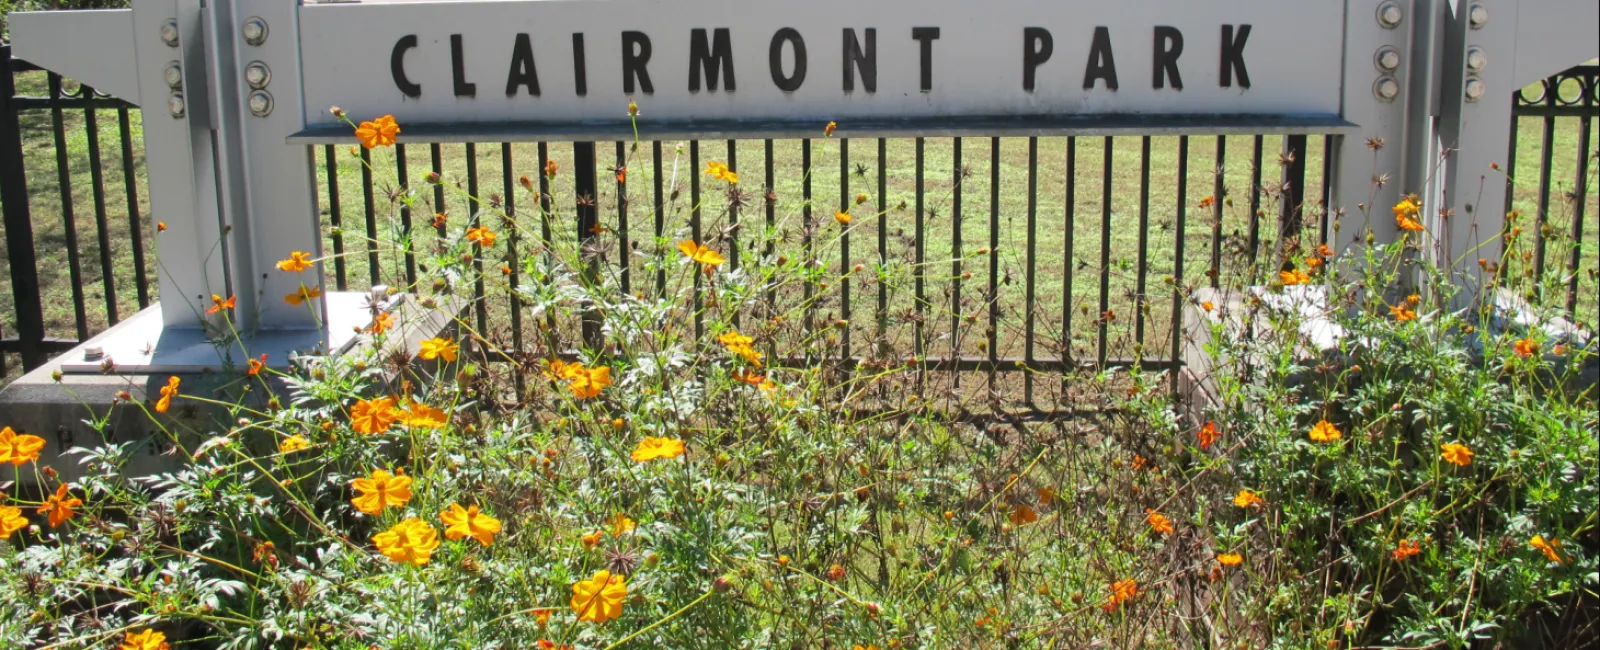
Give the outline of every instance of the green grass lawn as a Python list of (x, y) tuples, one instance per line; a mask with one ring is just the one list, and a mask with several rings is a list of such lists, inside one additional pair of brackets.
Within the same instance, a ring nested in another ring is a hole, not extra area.
[[(1143, 334), (1151, 357), (1167, 355), (1180, 201), (1177, 195), (1178, 137), (1150, 137), (1148, 188), (1141, 183), (1141, 137), (1117, 137), (1110, 177), (1103, 175), (1104, 137), (1077, 137), (1073, 208), (1068, 218), (1067, 137), (1038, 138), (1036, 159), (1030, 163), (1027, 138), (1000, 139), (998, 207), (991, 203), (994, 141), (988, 138), (962, 139), (959, 183), (952, 138), (928, 138), (924, 150), (926, 344), (929, 354), (985, 355), (989, 284), (996, 284), (998, 356), (1023, 356), (1026, 323), (1028, 171), (1037, 169), (1035, 288), (1036, 357), (1055, 357), (1063, 344), (1065, 292), (1070, 285), (1073, 357), (1093, 359), (1098, 342), (1104, 183), (1111, 187), (1107, 308), (1114, 314), (1108, 333), (1111, 357), (1134, 354), (1140, 237), (1147, 238), (1144, 290), (1149, 302)], [(68, 234), (51, 112), (34, 110), (23, 117), (25, 155), (47, 330), (51, 336), (76, 337), (75, 290), (87, 306), (82, 323), (91, 334), (107, 326), (112, 307), (124, 319), (139, 308), (116, 111), (98, 111), (105, 237), (100, 238), (84, 111), (64, 111), (62, 131), (75, 238)], [(890, 342), (907, 352), (913, 345), (908, 316), (914, 309), (913, 271), (917, 184), (914, 140), (891, 139), (880, 162), (876, 140), (850, 140), (848, 191), (841, 197), (840, 139), (813, 140), (810, 181), (817, 256), (835, 272), (849, 264), (876, 264), (878, 227), (888, 231)], [(1220, 277), (1240, 280), (1251, 272), (1249, 246), (1253, 136), (1228, 136), (1226, 158), (1219, 166), (1214, 136), (1189, 137), (1182, 283), (1191, 287), (1208, 281), (1213, 236), (1211, 212), (1193, 206), (1212, 192), (1219, 167), (1231, 206), (1223, 210)], [(686, 142), (664, 144), (662, 178), (681, 195), (666, 202), (666, 238), (688, 237), (692, 178), (702, 182), (702, 230), (710, 235), (729, 223), (722, 184), (700, 173), (707, 161), (728, 162), (727, 141), (703, 141), (695, 168)], [(806, 175), (800, 140), (773, 143), (779, 254), (800, 259)], [(365, 217), (361, 161), (336, 147), (338, 192), (349, 289), (370, 284), (364, 241)], [(515, 177), (539, 174), (535, 144), (511, 146), (512, 175), (503, 174), (501, 145), (476, 147), (477, 193), (519, 196), (518, 216), (534, 214)], [(1570, 193), (1578, 164), (1578, 120), (1564, 117), (1554, 123), (1550, 220), (1558, 243), (1571, 222)], [(643, 254), (653, 251), (653, 175), (648, 142), (627, 163), (628, 228)], [(1519, 125), (1514, 204), (1524, 215), (1537, 213), (1542, 119), (1524, 118)], [(751, 246), (763, 228), (763, 141), (737, 142), (741, 187), (752, 194), (736, 238)], [(874, 335), (877, 289), (868, 272), (850, 282), (852, 346), (858, 354)], [(557, 237), (574, 238), (571, 144), (549, 147), (562, 172), (555, 179)], [(1263, 198), (1257, 278), (1276, 270), (1277, 204)], [(143, 181), (142, 136), (136, 111), (131, 128), (138, 206), (147, 251), (152, 220)], [(598, 205), (616, 264), (617, 184), (602, 170)], [(375, 213), (380, 233), (390, 232), (396, 219), (381, 188), (394, 180), (393, 163), (379, 158)], [(1583, 260), (1593, 260), (1600, 245), (1596, 191), (1586, 193)], [(466, 146), (442, 146), (442, 167), (446, 181), (468, 185)], [(870, 196), (865, 206), (851, 208), (848, 261), (843, 258), (833, 212), (860, 192)], [(1321, 196), (1322, 137), (1312, 136), (1307, 159), (1307, 201)], [(1593, 321), (1599, 292), (1591, 261), (1581, 277), (1580, 320)], [(1281, 137), (1262, 138), (1262, 183), (1277, 183)], [(409, 175), (417, 184), (431, 167), (428, 145), (412, 145), (406, 150)], [(404, 266), (397, 252), (382, 251), (379, 282), (404, 285)], [(489, 301), (490, 333), (509, 339), (508, 301), (502, 297)], [(332, 226), (324, 148), (316, 147), (320, 211)], [(836, 281), (815, 308), (816, 318), (830, 321), (843, 315)], [(0, 327), (15, 332), (7, 263), (0, 271), (8, 290), (0, 292)], [(44, 74), (30, 72), (18, 78), (19, 94), (44, 95)], [(990, 245), (991, 219), (997, 219), (996, 273), (977, 251)], [(451, 196), (447, 204), (452, 228), (469, 218), (464, 202)], [(878, 169), (886, 169), (886, 214), (876, 214)], [(597, 144), (601, 167), (616, 165), (615, 143)], [(642, 257), (631, 264), (635, 292), (646, 289)], [(415, 229), (427, 230), (432, 202), (412, 217)], [(1140, 232), (1141, 192), (1149, 192), (1146, 229)], [(977, 318), (952, 330), (952, 313)], [(154, 294), (155, 260), (144, 269)], [(958, 240), (964, 256), (957, 266), (952, 253)], [(955, 208), (960, 207), (960, 238), (955, 237)], [(1316, 217), (1308, 216), (1308, 237), (1316, 233)], [(335, 250), (330, 227), (323, 253)], [(14, 376), (19, 360), (11, 357), (6, 368)], [(961, 305), (951, 307), (958, 282)]]

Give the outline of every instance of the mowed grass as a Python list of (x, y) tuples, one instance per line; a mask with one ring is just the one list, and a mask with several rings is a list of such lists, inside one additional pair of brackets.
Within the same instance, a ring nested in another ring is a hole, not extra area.
[[(1278, 202), (1255, 191), (1255, 136), (1229, 136), (1220, 162), (1216, 136), (1189, 136), (1185, 194), (1179, 196), (1179, 137), (1113, 137), (1110, 173), (1105, 174), (1107, 138), (1038, 138), (1032, 155), (1028, 138), (964, 138), (958, 144), (950, 138), (924, 139), (921, 181), (923, 265), (915, 265), (919, 181), (915, 139), (888, 139), (881, 161), (877, 139), (851, 139), (845, 123), (833, 139), (811, 139), (809, 168), (803, 140), (773, 141), (774, 252), (764, 258), (766, 143), (739, 140), (731, 157), (727, 140), (662, 144), (662, 241), (654, 240), (656, 174), (650, 142), (624, 144), (626, 210), (618, 210), (617, 143), (598, 143), (600, 237), (615, 273), (626, 258), (633, 292), (654, 288), (643, 266), (650, 255), (677, 256), (670, 243), (690, 236), (695, 181), (699, 181), (701, 237), (724, 249), (739, 245), (745, 265), (812, 258), (827, 264), (812, 312), (817, 324), (844, 319), (843, 291), (849, 289), (849, 352), (862, 355), (874, 340), (898, 354), (916, 352), (919, 319), (922, 351), (930, 355), (1024, 357), (1031, 322), (1035, 357), (1093, 360), (1100, 348), (1099, 321), (1107, 316), (1105, 346), (1110, 357), (1169, 356), (1175, 284), (1191, 287), (1208, 283), (1215, 245), (1221, 283), (1268, 279), (1280, 263)], [(25, 158), (47, 334), (68, 338), (99, 331), (140, 308), (132, 251), (137, 243), (146, 251), (145, 277), (154, 300), (157, 265), (151, 246), (153, 222), (143, 181), (142, 135), (136, 110), (129, 119), (140, 230), (131, 230), (117, 111), (97, 111), (104, 195), (96, 198), (85, 111), (62, 111), (61, 148), (57, 148), (52, 111), (29, 111), (23, 118)], [(333, 148), (335, 183), (328, 183), (327, 147), (314, 148), (327, 256), (343, 248), (344, 286), (355, 290), (374, 283), (409, 284), (403, 256), (392, 244), (401, 219), (385, 192), (398, 181), (391, 153), (375, 155), (371, 222), (380, 241), (375, 275), (367, 257), (368, 212), (361, 160), (341, 145)], [(488, 201), (491, 194), (512, 197), (514, 214), (529, 234), (538, 230), (532, 198), (517, 185), (521, 175), (539, 179), (541, 164), (535, 143), (476, 145), (442, 144), (438, 166), (445, 180)], [(1565, 263), (1578, 165), (1579, 120), (1561, 117), (1552, 124), (1549, 263)], [(1515, 161), (1514, 206), (1525, 215), (1538, 214), (1543, 119), (1521, 119)], [(1594, 160), (1590, 159), (1584, 211), (1578, 319), (1594, 323), (1600, 290), (1593, 261), (1600, 247)], [(571, 144), (553, 142), (547, 149), (561, 170), (552, 181), (552, 228), (558, 242), (576, 238)], [(510, 304), (492, 259), (486, 311), (489, 337), (510, 342)], [(732, 160), (748, 197), (734, 227), (725, 185), (700, 173), (707, 162)], [(1311, 136), (1306, 159), (1308, 203), (1322, 197), (1323, 137)], [(1259, 137), (1261, 185), (1279, 183), (1281, 137)], [(428, 144), (405, 147), (407, 178), (418, 188), (434, 165)], [(426, 192), (411, 217), (417, 247), (431, 245), (432, 195)], [(449, 233), (458, 233), (472, 216), (466, 201), (452, 190), (445, 200)], [(885, 336), (878, 337), (878, 230), (885, 232)], [(1195, 205), (1216, 190), (1219, 175), (1228, 204), (1215, 231), (1212, 211)], [(9, 336), (16, 331), (11, 291), (0, 292), (0, 324)], [(19, 94), (45, 94), (43, 72), (18, 76)], [(1305, 215), (1307, 246), (1317, 243), (1317, 205), (1308, 205)], [(1260, 200), (1256, 249), (1250, 249), (1252, 198)], [(781, 309), (802, 305), (802, 291), (780, 293)], [(624, 218), (633, 247), (626, 257), (617, 251)], [(833, 217), (843, 207), (853, 216), (847, 232)], [(680, 272), (668, 274), (670, 290), (692, 277)], [(21, 359), (7, 355), (7, 377), (17, 374)], [(63, 175), (73, 219), (64, 219)], [(858, 264), (866, 268), (841, 282), (840, 273)], [(841, 330), (830, 354), (846, 350)], [(1177, 271), (1179, 234), (1183, 244), (1181, 279)], [(919, 270), (924, 285), (920, 302), (914, 285)], [(10, 258), (0, 272), (9, 288)], [(1027, 309), (1031, 275), (1034, 309)], [(886, 191), (877, 191), (881, 169)]]

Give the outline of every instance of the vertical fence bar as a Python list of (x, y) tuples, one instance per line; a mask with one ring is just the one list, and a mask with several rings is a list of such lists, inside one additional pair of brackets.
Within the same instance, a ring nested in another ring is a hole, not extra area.
[(1024, 400), (1026, 404), (1033, 405), (1033, 379), (1035, 355), (1034, 347), (1035, 329), (1037, 229), (1038, 151), (1038, 137), (1028, 137), (1028, 185), (1026, 225), (1025, 312), (1024, 358), (1027, 368), (1024, 372)]
[[(728, 207), (729, 221), (727, 229), (728, 235), (728, 258), (731, 269), (737, 270), (740, 266), (740, 253), (738, 241), (738, 235), (740, 228), (740, 208), (739, 201), (729, 201)], [(728, 139), (726, 143), (729, 170), (737, 175), (737, 153), (736, 140)], [(734, 316), (736, 326), (739, 321), (737, 311)]]
[[(476, 143), (465, 143), (465, 152), (470, 214), (469, 227), (478, 227), (482, 225), (481, 212), (481, 198), (478, 172)], [(474, 256), (473, 261), (476, 273), (473, 292), (473, 301), (475, 306), (478, 335), (486, 338), (489, 334), (488, 329), (486, 295), (486, 286), (484, 278), (483, 251), (480, 243), (473, 246)]]
[(1189, 142), (1187, 136), (1180, 136), (1178, 146), (1178, 159), (1176, 197), (1176, 212), (1171, 341), (1171, 362), (1170, 387), (1174, 398), (1179, 397), (1179, 377), (1182, 366), (1182, 343), (1185, 326), (1183, 297), (1187, 286), (1184, 276), (1184, 261), (1186, 237), (1187, 185)]
[[(415, 247), (411, 209), (408, 203), (402, 201), (399, 208), (402, 232), (402, 239), (405, 243), (404, 252), (404, 262), (408, 287), (413, 286), (417, 283), (417, 268), (415, 254)], [(397, 180), (402, 196), (409, 191), (409, 176), (407, 168), (406, 150), (404, 143), (396, 143), (395, 148), (395, 156)]]
[(1261, 240), (1260, 225), (1262, 184), (1261, 186), (1264, 136), (1256, 135), (1253, 139), (1249, 209), (1248, 257), (1249, 281), (1253, 284), (1258, 276), (1257, 267)]
[[(952, 387), (960, 387), (960, 375), (953, 362), (961, 357), (961, 325), (964, 309), (962, 302), (963, 250), (962, 192), (964, 176), (962, 157), (962, 139), (958, 137), (953, 139), (952, 160), (952, 196), (951, 215), (952, 223), (951, 246), (952, 267), (951, 322), (951, 367)], [(919, 244), (923, 236), (920, 232), (918, 238)]]
[[(85, 111), (85, 134), (90, 166), (92, 199), (95, 213), (100, 265), (102, 276), (102, 285), (108, 325), (114, 325), (119, 321), (112, 255), (107, 215), (102, 160), (99, 139), (99, 126), (95, 109), (88, 107)], [(94, 90), (84, 85), (81, 95), (93, 99)]]
[(618, 224), (620, 278), (623, 293), (631, 293), (631, 247), (628, 214), (627, 169), (628, 164), (626, 144), (620, 140), (616, 144), (616, 172), (617, 182), (616, 193)]
[[(1069, 136), (1066, 143), (1064, 180), (1065, 184), (1063, 271), (1062, 343), (1061, 358), (1070, 367), (1075, 367), (1072, 334), (1075, 258), (1074, 253), (1075, 231), (1076, 175), (1076, 137)], [(1065, 391), (1067, 379), (1064, 374), (1061, 389)]]
[[(553, 197), (551, 192), (552, 174), (548, 171), (550, 162), (548, 144), (541, 140), (536, 147), (538, 166), (536, 173), (539, 179), (537, 201), (540, 223), (541, 248), (546, 267), (543, 275), (536, 279), (545, 283), (549, 282), (549, 268), (554, 266), (553, 235), (551, 222)], [(546, 328), (553, 332), (556, 325), (554, 310), (546, 310)]]
[(1140, 190), (1138, 212), (1138, 243), (1135, 296), (1135, 340), (1139, 352), (1138, 356), (1142, 358), (1145, 341), (1146, 318), (1148, 309), (1147, 286), (1149, 227), (1151, 137), (1145, 136), (1141, 138), (1140, 179)]
[[(1334, 209), (1332, 195), (1332, 186), (1331, 179), (1336, 148), (1336, 138), (1342, 136), (1324, 135), (1323, 140), (1322, 197), (1318, 235), (1323, 240), (1318, 243), (1331, 243), (1329, 228), (1329, 222)], [(1515, 127), (1512, 131), (1514, 139)]]
[[(1518, 156), (1518, 140), (1521, 121), (1518, 112), (1522, 96), (1520, 90), (1513, 93), (1511, 125), (1509, 132), (1509, 138), (1507, 158), (1505, 166), (1505, 199), (1502, 214), (1509, 214), (1513, 207), (1515, 196), (1516, 163)], [(1511, 221), (1508, 217), (1502, 227), (1502, 237), (1512, 226)]]
[[(771, 139), (765, 139), (764, 144), (764, 184), (765, 196), (763, 197), (767, 232), (764, 236), (764, 254), (768, 259), (773, 256), (775, 249), (775, 243), (772, 234), (776, 226), (776, 210), (774, 144)], [(769, 320), (776, 312), (776, 290), (774, 285), (770, 283), (767, 294), (768, 310), (767, 316)]]
[[(507, 247), (505, 266), (509, 271), (506, 275), (512, 333), (512, 348), (515, 354), (524, 351), (524, 336), (519, 292), (520, 274), (518, 249), (520, 241), (521, 228), (516, 219), (516, 187), (512, 143), (506, 142), (501, 144), (501, 152), (503, 207), (508, 222)], [(513, 372), (515, 386), (518, 396), (525, 394), (526, 384), (524, 373)]]
[(1578, 117), (1580, 125), (1577, 152), (1577, 162), (1573, 195), (1575, 200), (1572, 218), (1570, 249), (1568, 264), (1569, 281), (1566, 300), (1566, 309), (1575, 319), (1578, 295), (1580, 262), (1583, 238), (1583, 228), (1586, 204), (1588, 164), (1591, 142), (1591, 119), (1587, 116)]
[(1279, 233), (1278, 238), (1280, 243), (1300, 236), (1303, 230), (1302, 217), (1305, 198), (1306, 160), (1308, 153), (1307, 135), (1303, 134), (1283, 136), (1282, 158), (1286, 164), (1283, 166), (1280, 187), (1281, 192), (1279, 210)]
[[(652, 144), (654, 187), (654, 236), (658, 241), (665, 235), (665, 210), (662, 143), (655, 140)], [(658, 296), (664, 298), (666, 294), (666, 274), (665, 265), (658, 267), (656, 280)]]
[(328, 206), (330, 221), (336, 289), (342, 291), (347, 290), (346, 271), (346, 262), (344, 253), (337, 157), (335, 145), (325, 145), (324, 153), (328, 195)]
[[(1534, 259), (1534, 279), (1542, 294), (1542, 282), (1545, 266), (1547, 239), (1544, 234), (1544, 227), (1547, 222), (1553, 172), (1553, 157), (1555, 116), (1547, 115), (1542, 121), (1540, 164), (1540, 178), (1538, 191), (1537, 210), (1533, 232), (1535, 244)], [(1554, 106), (1556, 93), (1554, 88), (1547, 88), (1545, 98), (1547, 106)]]
[(988, 384), (991, 391), (994, 390), (998, 363), (998, 330), (999, 308), (998, 292), (999, 282), (999, 257), (998, 253), (999, 239), (1000, 204), (1000, 156), (1001, 142), (999, 137), (992, 137), (990, 143), (991, 147), (990, 200), (988, 256), (988, 288), (985, 298), (988, 304), (988, 323), (986, 331), (988, 366)]
[[(440, 178), (440, 182), (434, 184), (433, 190), (434, 208), (435, 214), (446, 214), (442, 160), (442, 147), (440, 143), (430, 143), (430, 164), (432, 173)], [(445, 219), (438, 219), (435, 229), (437, 236), (442, 238), (446, 231)]]
[(1211, 286), (1215, 288), (1220, 287), (1222, 223), (1226, 187), (1225, 178), (1226, 136), (1218, 135), (1216, 142), (1216, 153), (1214, 170), (1213, 205), (1210, 268), (1208, 272)]
[[(690, 221), (691, 231), (691, 239), (698, 244), (707, 245), (702, 236), (701, 227), (701, 191), (699, 155), (699, 140), (690, 140), (690, 162), (689, 169), (691, 196)], [(697, 268), (693, 276), (693, 306), (695, 341), (697, 346), (703, 338), (704, 332), (703, 316), (704, 302), (702, 291), (702, 275)]]
[[(129, 109), (124, 106), (117, 109), (124, 191), (128, 214), (129, 236), (136, 280), (135, 284), (140, 309), (148, 308), (150, 300), (147, 281), (144, 242), (145, 233), (138, 201), (138, 184), (136, 167), (134, 160)], [(6, 74), (1, 69), (0, 74)]]
[[(851, 328), (849, 324), (851, 317), (850, 286), (855, 278), (851, 272), (850, 243), (851, 224), (843, 224), (844, 228), (840, 238), (840, 303), (841, 317), (845, 323), (841, 337), (840, 361), (845, 361), (851, 358), (852, 352)], [(849, 194), (849, 139), (840, 137), (839, 161), (840, 179), (840, 212), (848, 213), (852, 209)]]
[[(80, 342), (89, 338), (85, 301), (83, 293), (76, 221), (73, 206), (72, 186), (68, 152), (65, 136), (63, 111), (58, 105), (50, 110), (56, 155), (57, 176), (62, 210), (62, 215), (77, 336)], [(49, 95), (52, 100), (60, 100), (62, 96), (62, 78), (53, 72), (48, 74)]]
[(878, 297), (876, 317), (877, 323), (876, 335), (879, 340), (885, 336), (887, 323), (888, 286), (884, 279), (888, 263), (887, 234), (887, 191), (886, 187), (887, 171), (887, 140), (880, 137), (877, 142), (877, 224), (878, 268), (875, 273), (875, 281), (878, 287)]
[(0, 175), (0, 209), (3, 213), (9, 268), (17, 330), (18, 349), (25, 369), (30, 370), (44, 364), (48, 357), (40, 345), (44, 337), (42, 305), (26, 177), (21, 171), (26, 169), (17, 108), (13, 103), (15, 95), (14, 76), (10, 45), (0, 45), (0, 167), (14, 172)]
[[(811, 139), (802, 139), (802, 159), (803, 181), (802, 185), (803, 251), (803, 264), (808, 272), (814, 265), (815, 259), (813, 251), (813, 231), (815, 227), (812, 211), (812, 183), (813, 173)], [(804, 300), (805, 306), (803, 326), (807, 339), (814, 330), (813, 320), (814, 310), (813, 300), (815, 283), (808, 279), (804, 284)]]
[(926, 369), (924, 320), (926, 315), (925, 272), (923, 267), (925, 256), (925, 217), (924, 213), (925, 201), (924, 181), (925, 163), (925, 139), (919, 136), (915, 141), (915, 178), (916, 192), (915, 196), (914, 283), (914, 305), (916, 316), (914, 320), (914, 348), (919, 367), (919, 387), (926, 375), (920, 369)]
[(1104, 141), (1102, 180), (1102, 211), (1099, 272), (1100, 276), (1099, 299), (1098, 340), (1097, 365), (1103, 367), (1108, 359), (1109, 313), (1109, 275), (1111, 240), (1112, 197), (1114, 149), (1114, 137), (1105, 135)]
[[(575, 182), (577, 242), (586, 285), (593, 288), (597, 283), (599, 253), (596, 249), (598, 214), (598, 187), (596, 150), (594, 142), (576, 142), (574, 146), (574, 178)], [(582, 313), (582, 337), (585, 345), (592, 349), (599, 349), (602, 344), (602, 329), (599, 311), (591, 304)]]
[(362, 180), (366, 235), (365, 234), (369, 271), (369, 286), (381, 285), (379, 261), (377, 246), (377, 228), (370, 149), (363, 148), (359, 151), (362, 162)]

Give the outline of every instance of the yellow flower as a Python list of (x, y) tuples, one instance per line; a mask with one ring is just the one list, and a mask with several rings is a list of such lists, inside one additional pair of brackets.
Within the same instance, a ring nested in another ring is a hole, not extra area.
[(743, 358), (756, 367), (761, 367), (762, 354), (753, 348), (754, 338), (741, 334), (736, 330), (730, 330), (718, 337), (718, 341), (731, 352)]
[(68, 494), (68, 485), (64, 483), (59, 485), (57, 491), (45, 500), (41, 507), (37, 510), (37, 514), (47, 514), (49, 524), (53, 529), (73, 517), (73, 508), (84, 505), (81, 500)]
[(408, 562), (416, 566), (426, 565), (431, 559), (431, 553), (439, 547), (440, 543), (437, 530), (419, 519), (410, 518), (373, 537), (373, 541), (379, 551), (389, 558), (392, 562)]
[(851, 221), (853, 217), (847, 212), (835, 212), (834, 217), (841, 224), (848, 225)]
[(730, 169), (727, 165), (713, 161), (708, 161), (705, 173), (719, 180), (723, 180), (732, 184), (737, 184), (739, 180), (738, 174)]
[(288, 259), (277, 262), (277, 266), (281, 271), (290, 272), (300, 272), (306, 270), (312, 266), (310, 254), (300, 251), (293, 251)]
[(351, 420), (352, 426), (357, 432), (370, 435), (385, 433), (401, 415), (395, 407), (395, 399), (391, 397), (383, 397), (369, 400), (358, 400), (351, 410)]
[(1174, 526), (1172, 520), (1163, 514), (1153, 511), (1147, 511), (1147, 521), (1152, 531), (1159, 534), (1169, 534), (1174, 532)]
[(1011, 524), (1019, 526), (1024, 524), (1031, 523), (1038, 520), (1038, 515), (1036, 511), (1030, 507), (1024, 504), (1016, 504), (1013, 509), (1012, 513), (1008, 516)]
[(1407, 304), (1402, 304), (1390, 306), (1389, 309), (1392, 317), (1398, 322), (1404, 322), (1416, 320), (1417, 314)]
[(437, 429), (445, 426), (448, 422), (448, 416), (443, 410), (418, 402), (410, 402), (406, 408), (398, 412), (398, 421), (407, 426)]
[(163, 633), (147, 629), (141, 632), (127, 634), (118, 650), (170, 650)]
[(0, 506), (0, 540), (8, 539), (14, 533), (27, 527), (29, 521), (23, 516), (20, 508), (9, 506)]
[(635, 529), (636, 525), (634, 521), (622, 513), (619, 512), (614, 514), (610, 522), (611, 530), (611, 534), (617, 538)]
[(465, 236), (468, 241), (476, 242), (485, 247), (493, 247), (499, 234), (490, 231), (486, 226), (479, 226), (467, 230)]
[(1540, 535), (1534, 535), (1529, 542), (1531, 546), (1540, 550), (1550, 562), (1563, 562), (1562, 558), (1558, 552), (1560, 543), (1557, 539), (1546, 540)]
[(1398, 227), (1406, 231), (1420, 231), (1424, 229), (1422, 224), (1416, 219), (1419, 215), (1421, 206), (1418, 198), (1414, 195), (1408, 195), (1394, 206), (1393, 210)]
[(373, 121), (365, 121), (360, 123), (354, 133), (365, 148), (371, 149), (376, 147), (392, 145), (396, 142), (396, 136), (401, 131), (392, 115), (384, 115)]
[(1310, 277), (1306, 272), (1299, 270), (1286, 270), (1280, 272), (1280, 281), (1286, 286), (1303, 285), (1310, 283)]
[(305, 437), (298, 435), (294, 435), (280, 441), (278, 448), (281, 453), (286, 454), (305, 449), (309, 447), (310, 443)]
[(181, 381), (177, 376), (170, 376), (167, 385), (162, 387), (160, 391), (161, 396), (158, 400), (154, 408), (157, 413), (166, 413), (170, 407), (172, 401), (178, 394)]
[(1218, 554), (1217, 559), (1218, 563), (1224, 566), (1236, 566), (1242, 563), (1242, 554), (1227, 553), (1225, 554)]
[(500, 521), (486, 514), (480, 513), (477, 504), (466, 508), (452, 503), (446, 511), (441, 512), (440, 516), (442, 521), (447, 527), (445, 534), (446, 538), (454, 541), (470, 536), (486, 547), (492, 544), (494, 536), (501, 532), (502, 526)]
[(321, 287), (307, 287), (302, 285), (296, 293), (289, 294), (284, 297), (286, 303), (297, 306), (304, 304), (308, 300), (321, 297), (323, 294)]
[(621, 617), (624, 599), (628, 596), (624, 575), (614, 575), (609, 571), (600, 569), (591, 579), (575, 583), (572, 588), (573, 594), (570, 604), (572, 608), (578, 615), (578, 620), (601, 623)]
[(15, 466), (20, 466), (39, 459), (41, 451), (45, 444), (45, 440), (41, 437), (28, 434), (17, 434), (10, 426), (0, 429), (0, 463), (9, 462)]
[(687, 257), (709, 269), (717, 266), (725, 262), (725, 258), (717, 251), (702, 244), (697, 243), (692, 240), (684, 240), (677, 245), (678, 249)]
[(675, 458), (685, 452), (685, 443), (681, 440), (662, 437), (645, 437), (631, 454), (632, 461), (645, 462), (660, 458)]
[(404, 475), (402, 471), (394, 476), (384, 470), (379, 469), (373, 471), (370, 477), (353, 479), (350, 486), (361, 494), (350, 502), (361, 512), (371, 515), (379, 514), (387, 507), (403, 507), (412, 497), (411, 485), (412, 479)]
[(1256, 505), (1263, 504), (1264, 500), (1256, 493), (1247, 489), (1241, 489), (1232, 502), (1238, 507), (1244, 508)]
[(1332, 442), (1341, 439), (1342, 433), (1336, 426), (1325, 420), (1320, 420), (1309, 433), (1310, 440), (1317, 442)]
[(425, 360), (431, 360), (442, 358), (448, 362), (456, 362), (460, 347), (454, 340), (435, 337), (422, 341), (420, 345), (419, 357)]
[(1448, 443), (1441, 446), (1441, 455), (1444, 460), (1459, 466), (1466, 466), (1471, 464), (1474, 454), (1467, 446), (1457, 443)]

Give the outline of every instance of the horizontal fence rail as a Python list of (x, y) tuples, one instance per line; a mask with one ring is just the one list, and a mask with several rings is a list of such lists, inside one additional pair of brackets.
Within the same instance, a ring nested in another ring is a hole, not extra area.
[[(1027, 402), (1064, 397), (1065, 382), (1041, 382), (1036, 375), (1131, 364), (1152, 370), (1176, 369), (1182, 356), (1186, 293), (1194, 287), (1271, 281), (1287, 253), (1314, 249), (1329, 226), (1326, 191), (1337, 135), (1305, 135), (825, 138), (820, 125), (809, 139), (409, 144), (380, 153), (337, 145), (313, 145), (330, 285), (344, 291), (387, 285), (471, 295), (468, 325), (519, 360), (541, 353), (537, 328), (593, 341), (595, 323), (531, 312), (528, 256), (544, 241), (584, 251), (620, 290), (645, 297), (687, 293), (698, 306), (712, 291), (702, 275), (677, 273), (675, 242), (694, 238), (724, 251), (730, 269), (753, 270), (800, 259), (817, 281), (762, 290), (762, 308), (731, 314), (732, 326), (787, 328), (816, 344), (785, 353), (787, 363), (837, 362), (847, 368), (910, 364), (942, 379), (941, 389), (1001, 394)], [(139, 116), (132, 106), (13, 59), (4, 48), (0, 95), (0, 163), (10, 303), (3, 306), (0, 366), (31, 368), (152, 303), (154, 219), (144, 195)], [(1507, 206), (1539, 219), (1538, 265), (1563, 263), (1570, 278), (1560, 299), (1575, 314), (1595, 305), (1593, 199), (1590, 183), (1596, 68), (1571, 69), (1514, 98), (1517, 116), (1506, 164), (1512, 190)], [(491, 205), (517, 221), (493, 256), (475, 255), (478, 279), (466, 287), (438, 287), (424, 247), (453, 230), (486, 223)], [(742, 176), (733, 188), (702, 173), (715, 160)], [(702, 338), (721, 327), (694, 308), (692, 330)], [(400, 205), (390, 197), (421, 188), (417, 202)], [(770, 323), (774, 316), (798, 308), (797, 322)], [(443, 182), (423, 188), (430, 172)]]

